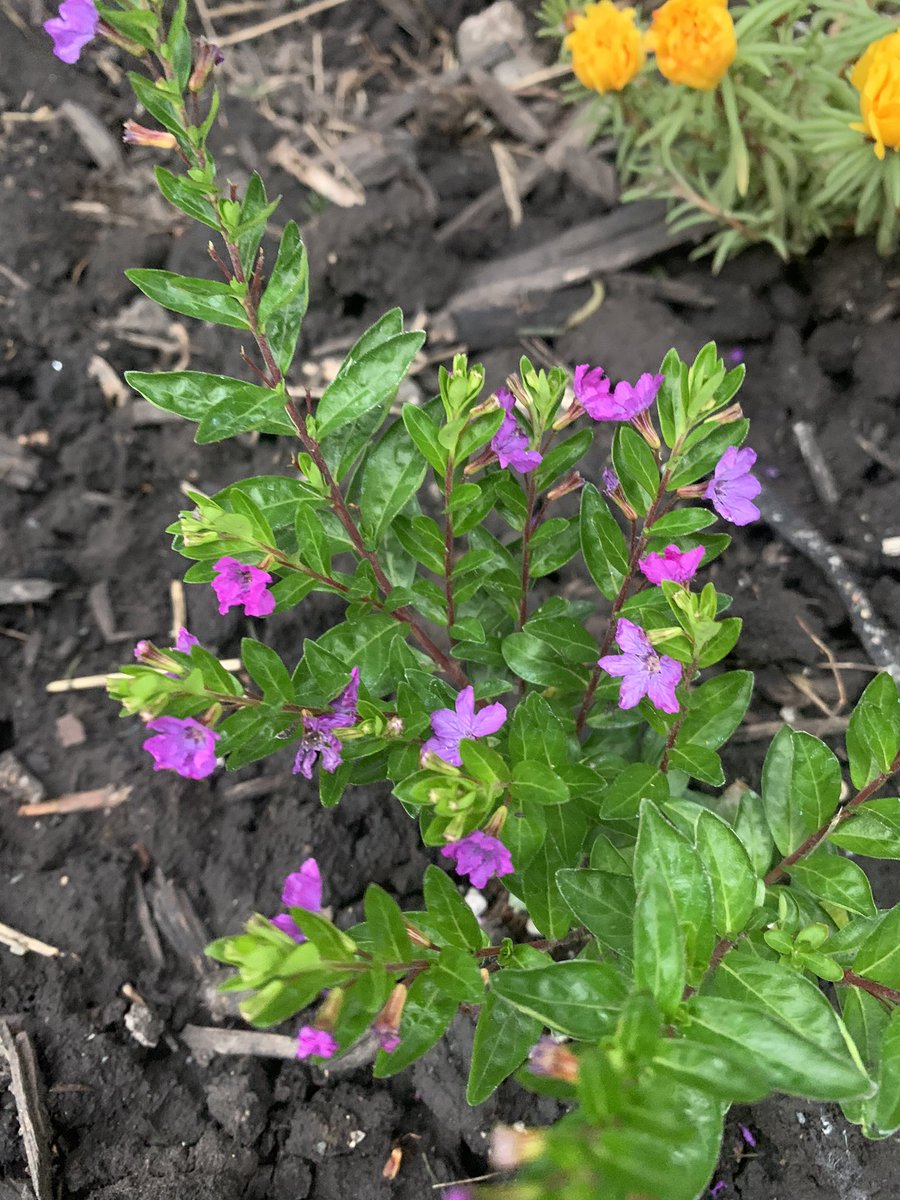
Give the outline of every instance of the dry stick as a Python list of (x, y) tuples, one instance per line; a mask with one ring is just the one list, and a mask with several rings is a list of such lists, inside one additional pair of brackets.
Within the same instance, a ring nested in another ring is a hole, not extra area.
[(12, 1017), (0, 1020), (0, 1052), (8, 1061), (10, 1076), (10, 1089), (14, 1096), (30, 1177), (37, 1200), (53, 1200), (50, 1145), (50, 1130), (41, 1094), (41, 1082), (35, 1054), (27, 1033), (20, 1029), (18, 1019)]
[(267, 33), (307, 19), (312, 16), (343, 4), (347, 0), (317, 0), (301, 8), (217, 39), (218, 46), (225, 47), (257, 38)]
[(34, 938), (0, 922), (0, 943), (5, 944), (14, 954), (23, 955), (27, 952), (33, 952), (46, 957), (52, 957), (59, 956), (62, 952), (56, 947)]

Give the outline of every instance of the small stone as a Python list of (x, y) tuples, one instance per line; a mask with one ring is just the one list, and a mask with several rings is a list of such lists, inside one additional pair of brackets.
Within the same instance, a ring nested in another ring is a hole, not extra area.
[(533, 52), (524, 17), (513, 0), (498, 0), (483, 11), (468, 17), (461, 22), (457, 34), (457, 52), (461, 65), (465, 67), (482, 65), (499, 48), (507, 46), (509, 55), (492, 69), (497, 80), (507, 85), (526, 75), (539, 70), (542, 65)]

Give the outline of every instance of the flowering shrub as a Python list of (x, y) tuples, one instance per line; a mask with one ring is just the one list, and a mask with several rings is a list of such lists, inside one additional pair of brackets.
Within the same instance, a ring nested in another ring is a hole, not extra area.
[(664, 0), (642, 32), (632, 8), (620, 10), (608, 0), (595, 3), (543, 0), (544, 32), (560, 39), (578, 83), (569, 90), (572, 100), (594, 97), (590, 110), (598, 132), (616, 135), (619, 173), (626, 187), (624, 199), (653, 197), (666, 199), (673, 228), (716, 226), (699, 252), (712, 253), (714, 269), (747, 245), (769, 242), (784, 258), (805, 253), (817, 237), (874, 232), (879, 250), (886, 255), (896, 248), (900, 226), (900, 42), (895, 5), (875, 0), (829, 0), (813, 5), (787, 0), (764, 0), (728, 5), (726, 0)]
[[(375, 1075), (392, 1075), (428, 1052), (463, 1006), (479, 1009), (466, 1097), (478, 1105), (508, 1076), (565, 1101), (565, 1115), (547, 1130), (496, 1129), (491, 1146), (496, 1168), (517, 1172), (487, 1194), (525, 1199), (690, 1200), (704, 1193), (718, 1154), (726, 1108), (777, 1091), (837, 1102), (873, 1138), (900, 1128), (900, 907), (878, 911), (862, 869), (842, 852), (900, 859), (900, 799), (875, 797), (900, 768), (900, 695), (889, 675), (878, 675), (865, 691), (847, 729), (848, 788), (838, 758), (822, 741), (784, 726), (768, 749), (759, 792), (726, 784), (719, 750), (740, 724), (752, 694), (752, 675), (720, 666), (741, 633), (726, 596), (695, 579), (730, 542), (716, 520), (745, 525), (757, 515), (747, 423), (736, 400), (745, 368), (728, 369), (710, 344), (688, 365), (672, 350), (656, 372), (613, 386), (599, 366), (579, 365), (570, 397), (564, 371), (538, 372), (526, 358), (505, 389), (486, 394), (483, 370), (457, 355), (429, 403), (390, 408), (423, 338), (391, 310), (360, 338), (316, 405), (288, 383), (307, 300), (307, 255), (296, 223), (285, 221), (272, 271), (264, 272), (260, 245), (274, 208), (257, 173), (242, 192), (220, 186), (206, 140), (217, 110), (216, 90), (198, 104), (218, 57), (213, 46), (191, 44), (181, 3), (166, 22), (158, 8), (100, 9), (96, 31), (159, 65), (156, 80), (131, 76), (140, 102), (178, 148), (183, 170), (156, 169), (161, 192), (178, 210), (214, 230), (223, 280), (139, 268), (128, 273), (138, 290), (174, 312), (241, 330), (256, 348), (255, 382), (192, 371), (130, 372), (129, 384), (155, 405), (193, 422), (201, 445), (252, 430), (291, 438), (296, 457), (285, 473), (236, 481), (211, 498), (197, 491), (170, 529), (192, 585), (214, 589), (222, 613), (235, 605), (260, 618), (296, 609), (312, 591), (330, 594), (343, 615), (288, 665), (265, 643), (245, 637), (236, 675), (184, 629), (171, 649), (144, 641), (108, 685), (124, 712), (146, 720), (153, 765), (195, 780), (288, 751), (329, 808), (351, 787), (386, 781), (438, 861), (424, 872), (421, 910), (405, 913), (379, 885), (367, 886), (361, 924), (341, 930), (324, 913), (328, 883), (311, 857), (283, 882), (281, 914), (251, 916), (244, 932), (214, 941), (208, 953), (229, 967), (244, 1019), (264, 1028), (301, 1016), (296, 1057), (324, 1062), (364, 1045), (376, 1049)], [(492, 944), (459, 890), (459, 878), (476, 888), (504, 886), (527, 910), (538, 938)], [(599, 423), (614, 426), (611, 463), (598, 488), (578, 472)], [(580, 555), (599, 602), (560, 596), (549, 579)], [(61, 58), (75, 44), (50, 24)], [(584, 625), (602, 612), (599, 641)]]

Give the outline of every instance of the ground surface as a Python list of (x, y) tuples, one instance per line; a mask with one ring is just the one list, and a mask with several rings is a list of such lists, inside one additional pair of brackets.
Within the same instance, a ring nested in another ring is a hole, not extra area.
[[(269, 439), (196, 448), (182, 423), (143, 424), (144, 411), (115, 387), (123, 369), (170, 365), (189, 350), (192, 367), (236, 372), (236, 342), (137, 307), (123, 268), (142, 264), (203, 273), (202, 239), (151, 202), (150, 160), (137, 153), (101, 169), (58, 106), (71, 99), (112, 133), (131, 111), (113, 54), (68, 70), (51, 58), (43, 38), (0, 17), (0, 109), (8, 110), (0, 147), (0, 429), (16, 440), (24, 464), (0, 482), (0, 576), (49, 580), (56, 588), (48, 602), (0, 607), (0, 750), (10, 749), (54, 797), (93, 788), (131, 786), (129, 799), (109, 811), (24, 819), (0, 792), (0, 920), (62, 949), (61, 958), (15, 957), (0, 945), (0, 1012), (24, 1015), (45, 1082), (62, 1194), (80, 1200), (383, 1197), (425, 1200), (434, 1184), (482, 1172), (485, 1133), (496, 1118), (543, 1120), (549, 1115), (511, 1086), (476, 1111), (462, 1102), (467, 1019), (409, 1075), (373, 1086), (365, 1069), (326, 1085), (302, 1065), (237, 1057), (197, 1062), (178, 1038), (186, 1022), (210, 1024), (208, 969), (196, 952), (204, 937), (234, 930), (251, 910), (272, 911), (282, 876), (314, 852), (338, 920), (351, 920), (370, 877), (412, 908), (426, 857), (401, 809), (381, 793), (359, 794), (326, 814), (286, 759), (265, 764), (255, 796), (221, 776), (197, 785), (150, 771), (136, 723), (120, 721), (100, 690), (47, 696), (49, 680), (109, 671), (142, 635), (165, 640), (171, 620), (169, 585), (183, 570), (161, 531), (179, 507), (184, 480), (210, 493), (236, 478), (287, 469), (288, 448)], [(608, 274), (604, 303), (567, 332), (564, 326), (592, 295), (588, 285), (465, 311), (449, 335), (486, 362), (490, 387), (499, 385), (535, 332), (562, 363), (601, 362), (615, 379), (655, 368), (670, 344), (689, 354), (710, 338), (744, 350), (750, 373), (743, 396), (764, 477), (838, 545), (892, 632), (900, 636), (900, 572), (881, 540), (900, 534), (900, 267), (856, 244), (833, 247), (787, 269), (764, 253), (746, 255), (713, 281), (680, 250)], [(501, 200), (441, 239), (435, 233), (497, 181), (492, 141), (518, 145), (469, 85), (425, 88), (399, 120), (384, 120), (374, 169), (354, 159), (368, 202), (353, 209), (321, 204), (281, 167), (263, 171), (303, 223), (313, 260), (313, 303), (302, 343), (311, 378), (370, 321), (395, 303), (429, 320), (438, 339), (448, 306), (483, 262), (533, 248), (605, 210), (594, 175), (544, 170), (515, 229)], [(218, 155), (236, 182), (282, 137), (317, 155), (302, 128), (364, 130), (415, 82), (418, 62), (435, 77), (447, 67), (456, 22), (479, 4), (355, 3), (229, 52), (233, 89)], [(759, 671), (747, 740), (731, 748), (729, 774), (756, 783), (764, 745), (756, 728), (785, 714), (800, 723), (842, 716), (832, 676), (798, 618), (843, 662), (867, 661), (832, 585), (763, 523), (741, 533), (712, 576), (746, 622), (734, 664)], [(899, 1143), (866, 1144), (836, 1111), (786, 1099), (734, 1114), (718, 1175), (723, 1200), (887, 1200), (897, 1194)], [(234, 653), (246, 622), (216, 615), (207, 589), (188, 589), (189, 628), (225, 657)], [(11, 1095), (0, 1090), (0, 1197), (19, 1196), (25, 1165)], [(816, 498), (791, 425), (809, 421), (836, 479), (840, 500), (829, 507)], [(287, 658), (330, 620), (326, 605), (313, 603), (296, 619), (267, 622), (264, 633)], [(141, 1046), (126, 1029), (127, 983), (153, 1006), (167, 1030), (155, 1049)], [(561, 120), (550, 84), (525, 91), (522, 103), (549, 128)], [(900, 900), (896, 871), (875, 878), (880, 903)], [(393, 1145), (405, 1151), (395, 1182), (380, 1174)], [(868, 675), (841, 672), (851, 699)], [(277, 10), (224, 22), (232, 30)], [(752, 1130), (755, 1150), (737, 1134), (738, 1120)], [(428, 366), (416, 378), (426, 393), (434, 382)], [(184, 924), (185, 903), (203, 929)], [(435, 362), (452, 348), (433, 340)]]

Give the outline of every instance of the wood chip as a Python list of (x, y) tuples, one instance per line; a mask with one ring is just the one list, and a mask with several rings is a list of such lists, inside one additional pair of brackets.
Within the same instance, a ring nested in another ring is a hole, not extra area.
[(38, 481), (40, 461), (37, 456), (29, 452), (26, 446), (0, 433), (0, 481), (18, 491), (25, 492), (34, 490)]
[(0, 922), (0, 941), (10, 949), (12, 953), (20, 956), (30, 952), (38, 954), (44, 957), (55, 957), (61, 954), (59, 948), (32, 937)]
[(120, 376), (110, 364), (98, 354), (94, 354), (89, 361), (87, 369), (88, 377), (97, 382), (104, 399), (110, 406), (115, 408), (122, 407), (128, 402), (132, 395), (131, 391)]
[(509, 216), (510, 226), (515, 229), (523, 223), (523, 211), (519, 191), (516, 165), (513, 156), (505, 144), (498, 142), (492, 142), (491, 147), (503, 197)]
[(102, 171), (113, 171), (121, 165), (122, 159), (121, 146), (109, 132), (106, 124), (102, 122), (85, 106), (71, 99), (65, 99), (60, 107), (60, 112), (69, 124), (87, 152)]
[(156, 925), (178, 956), (192, 965), (199, 979), (216, 969), (205, 955), (205, 948), (211, 939), (209, 934), (186, 892), (156, 868), (151, 883), (147, 885), (147, 895)]
[(524, 104), (520, 101), (500, 81), (479, 66), (468, 67), (468, 76), (476, 90), (481, 102), (504, 128), (515, 137), (531, 145), (541, 145), (547, 140), (548, 134), (544, 126), (538, 121)]
[(62, 815), (80, 812), (103, 810), (117, 807), (128, 799), (133, 789), (133, 785), (126, 785), (116, 788), (108, 784), (106, 787), (67, 794), (44, 802), (21, 805), (17, 811), (17, 815), (25, 817), (37, 817), (51, 815)]
[(50, 1145), (50, 1129), (42, 1096), (43, 1089), (35, 1054), (28, 1034), (23, 1031), (21, 1018), (0, 1018), (0, 1051), (8, 1061), (10, 1073), (10, 1089), (15, 1100), (26, 1159), (36, 1200), (53, 1200)]
[(296, 1054), (296, 1038), (283, 1035), (247, 1030), (235, 1030), (187, 1024), (182, 1030), (180, 1036), (200, 1063), (205, 1066), (216, 1054), (239, 1055), (285, 1059), (294, 1059)]
[(316, 160), (298, 151), (289, 138), (281, 138), (267, 154), (267, 161), (280, 167), (304, 185), (342, 208), (351, 208), (365, 204), (365, 193), (360, 189), (338, 179)]
[(67, 713), (56, 719), (56, 733), (58, 744), (64, 748), (69, 748), (83, 744), (86, 739), (84, 727), (79, 718), (74, 713)]
[(0, 753), (0, 793), (4, 793), (12, 799), (21, 803), (34, 803), (43, 800), (45, 794), (45, 788), (38, 778), (19, 762), (11, 749)]
[(58, 585), (47, 580), (35, 578), (16, 579), (0, 578), (0, 605), (14, 605), (34, 603), (40, 603), (47, 600), (58, 589)]

